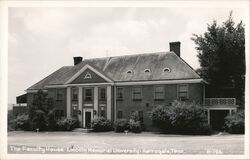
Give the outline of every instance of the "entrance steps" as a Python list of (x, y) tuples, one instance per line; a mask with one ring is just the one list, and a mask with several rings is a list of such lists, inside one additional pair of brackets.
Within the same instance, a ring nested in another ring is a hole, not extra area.
[(94, 129), (81, 128), (76, 128), (72, 131), (75, 132), (88, 133), (92, 131)]

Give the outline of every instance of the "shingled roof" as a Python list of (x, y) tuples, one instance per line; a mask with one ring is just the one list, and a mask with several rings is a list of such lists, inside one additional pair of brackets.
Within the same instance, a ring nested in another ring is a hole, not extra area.
[[(74, 66), (66, 66), (61, 68), (42, 80), (32, 86), (28, 88), (28, 90), (39, 89), (44, 89), (45, 85), (57, 85), (64, 84), (82, 68), (87, 64), (91, 66), (101, 73), (115, 82), (143, 81), (162, 80), (172, 80), (195, 79), (200, 79), (200, 76), (182, 59), (173, 52), (159, 52), (155, 53), (139, 54), (132, 55), (120, 56), (100, 58), (86, 59), (80, 63)], [(166, 72), (162, 71), (166, 68), (170, 68), (170, 72)], [(148, 73), (144, 73), (145, 69), (149, 69), (151, 71)], [(128, 69), (132, 71), (132, 74), (127, 74)]]

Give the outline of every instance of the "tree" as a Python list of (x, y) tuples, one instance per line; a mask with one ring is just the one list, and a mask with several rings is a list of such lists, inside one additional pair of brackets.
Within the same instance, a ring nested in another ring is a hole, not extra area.
[(230, 12), (229, 18), (219, 26), (215, 20), (210, 26), (208, 23), (207, 31), (203, 35), (199, 35), (193, 34), (192, 40), (195, 42), (199, 60), (201, 68), (200, 67), (197, 71), (205, 80), (209, 82), (209, 86), (207, 88), (207, 96), (216, 97), (233, 97), (237, 98), (237, 102), (241, 102), (240, 105), (244, 105), (244, 101), (245, 65), (245, 36), (244, 25), (242, 21), (235, 25), (232, 16), (232, 12)]
[(32, 104), (29, 108), (29, 118), (31, 125), (31, 129), (34, 130), (38, 128), (42, 131), (45, 130), (49, 129), (50, 128), (49, 124), (50, 125), (54, 126), (56, 122), (55, 123), (54, 114), (53, 103), (53, 99), (47, 97), (47, 94), (41, 90), (39, 90), (35, 95)]

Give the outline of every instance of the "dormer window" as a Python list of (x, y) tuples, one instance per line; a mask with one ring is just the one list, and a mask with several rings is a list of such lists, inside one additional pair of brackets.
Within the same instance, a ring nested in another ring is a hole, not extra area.
[(145, 69), (144, 72), (146, 73), (150, 73), (151, 72), (150, 69)]
[(92, 78), (90, 73), (88, 71), (84, 78), (85, 79), (91, 79)]
[(132, 70), (128, 70), (127, 73), (128, 74), (132, 74)]
[(164, 73), (168, 73), (171, 72), (170, 68), (164, 68), (163, 71)]

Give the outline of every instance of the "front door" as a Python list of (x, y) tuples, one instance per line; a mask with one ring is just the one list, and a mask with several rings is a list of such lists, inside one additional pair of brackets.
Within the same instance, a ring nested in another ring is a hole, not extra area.
[(87, 128), (91, 128), (91, 112), (90, 111), (86, 111), (85, 114), (85, 127)]

